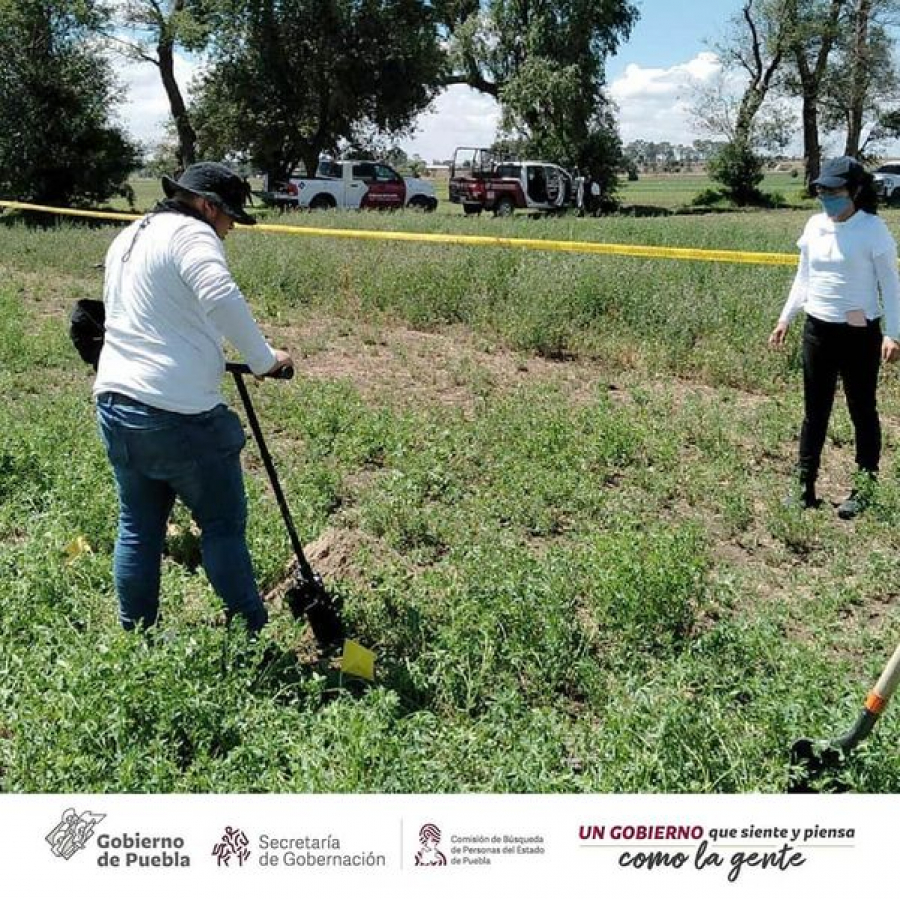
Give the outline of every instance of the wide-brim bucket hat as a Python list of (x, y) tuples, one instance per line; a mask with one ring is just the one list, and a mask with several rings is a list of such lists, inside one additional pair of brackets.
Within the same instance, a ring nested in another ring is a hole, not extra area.
[(250, 198), (250, 188), (248, 182), (222, 164), (213, 162), (200, 162), (189, 166), (177, 180), (166, 176), (162, 177), (162, 187), (167, 197), (172, 198), (178, 190), (202, 197), (213, 203), (238, 223), (246, 225), (256, 225), (256, 219), (244, 210), (244, 205)]

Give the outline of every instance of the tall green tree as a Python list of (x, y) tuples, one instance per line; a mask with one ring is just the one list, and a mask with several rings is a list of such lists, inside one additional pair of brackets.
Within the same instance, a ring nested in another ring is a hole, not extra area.
[(402, 134), (434, 97), (443, 74), (444, 58), (439, 45), (434, 10), (425, 0), (223, 0), (225, 11), (211, 47), (211, 63), (198, 85), (192, 110), (204, 152), (221, 158), (238, 153), (276, 178), (285, 178), (301, 160), (309, 172), (316, 169), (320, 153), (337, 149), (341, 142), (359, 142), (359, 135), (373, 131), (390, 135)]
[(752, 147), (755, 120), (772, 87), (790, 49), (796, 21), (796, 10), (799, 0), (745, 0), (741, 11), (734, 19), (732, 36), (718, 50), (726, 66), (742, 70), (748, 77), (735, 117), (734, 142), (740, 146)]
[(806, 189), (810, 193), (815, 193), (811, 183), (819, 176), (821, 164), (821, 143), (820, 132), (822, 99), (835, 45), (844, 26), (848, 6), (851, 0), (799, 0), (788, 12), (793, 18), (787, 63), (779, 91), (791, 97), (801, 96), (802, 100), (803, 151)]
[(588, 169), (610, 188), (615, 182), (615, 168), (622, 163), (621, 148), (611, 103), (605, 93), (605, 61), (629, 35), (639, 15), (636, 6), (628, 0), (489, 0), (482, 5), (464, 0), (448, 0), (439, 10), (451, 35), (450, 74), (444, 83), (465, 83), (498, 99), (502, 108), (502, 131), (528, 153)]
[(79, 201), (102, 202), (114, 195), (129, 195), (127, 176), (140, 164), (138, 149), (108, 117), (118, 97), (110, 66), (90, 37), (100, 23), (102, 10), (88, 0), (0, 0), (0, 194), (42, 204), (65, 205)]
[(115, 4), (111, 24), (102, 31), (112, 47), (128, 57), (154, 65), (158, 70), (167, 98), (178, 140), (177, 157), (182, 169), (196, 161), (196, 136), (182, 89), (175, 75), (175, 51), (178, 46), (189, 52), (197, 52), (205, 49), (218, 22), (219, 6), (218, 0), (124, 0)]
[(847, 133), (844, 155), (857, 156), (861, 139), (866, 96), (869, 92), (873, 70), (873, 58), (876, 36), (872, 19), (878, 5), (878, 0), (855, 0), (852, 5), (851, 18), (852, 34), (848, 47), (849, 77), (846, 85), (848, 92), (846, 125)]
[(790, 51), (796, 27), (798, 0), (744, 0), (741, 11), (733, 17), (729, 34), (716, 48), (726, 72), (741, 72), (746, 78), (741, 94), (736, 97), (726, 90), (723, 81), (699, 92), (692, 111), (695, 119), (711, 135), (726, 135), (729, 141), (710, 161), (710, 174), (723, 185), (725, 194), (740, 206), (767, 202), (759, 188), (762, 178), (762, 161), (757, 152), (758, 148), (773, 148), (783, 144), (790, 113), (770, 103), (765, 121), (760, 121), (759, 116), (775, 86)]
[(900, 4), (895, 0), (847, 0), (846, 14), (837, 33), (832, 61), (823, 84), (823, 120), (829, 127), (845, 130), (844, 155), (859, 156), (865, 149), (864, 131), (867, 125), (878, 123), (889, 109), (895, 106), (900, 84), (900, 75), (894, 58), (895, 42), (890, 27), (894, 22)]

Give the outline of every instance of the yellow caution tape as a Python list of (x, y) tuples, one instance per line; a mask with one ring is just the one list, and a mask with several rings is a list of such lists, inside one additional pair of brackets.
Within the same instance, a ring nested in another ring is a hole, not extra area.
[(61, 215), (124, 221), (138, 220), (144, 216), (141, 214), (114, 213), (86, 210), (76, 210), (38, 205), (13, 201), (0, 200), (0, 207), (45, 212)]
[[(727, 250), (596, 243), (587, 241), (568, 241), (471, 235), (421, 233), (336, 229), (270, 224), (251, 226), (255, 232), (280, 233), (335, 238), (426, 243), (449, 245), (505, 247), (509, 248), (615, 256), (776, 266), (796, 266), (798, 258), (796, 254), (754, 252)], [(134, 214), (73, 210), (0, 200), (0, 206), (65, 215), (128, 221), (139, 219), (142, 215)]]

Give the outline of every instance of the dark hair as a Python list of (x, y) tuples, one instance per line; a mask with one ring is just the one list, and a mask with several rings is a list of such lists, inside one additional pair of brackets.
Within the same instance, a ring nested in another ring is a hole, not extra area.
[(856, 208), (870, 214), (877, 215), (878, 207), (878, 196), (876, 191), (874, 179), (871, 173), (867, 172), (860, 178), (859, 184), (853, 197), (853, 201)]

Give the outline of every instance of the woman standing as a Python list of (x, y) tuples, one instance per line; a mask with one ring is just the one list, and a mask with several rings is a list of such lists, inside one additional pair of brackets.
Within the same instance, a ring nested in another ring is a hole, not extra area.
[(790, 322), (802, 308), (806, 313), (802, 347), (805, 415), (801, 431), (797, 472), (803, 507), (818, 507), (815, 484), (839, 375), (854, 427), (859, 475), (849, 496), (838, 508), (839, 517), (850, 520), (863, 510), (870, 494), (866, 487), (877, 475), (881, 449), (881, 428), (875, 399), (880, 362), (892, 362), (900, 356), (900, 290), (896, 244), (884, 222), (876, 215), (876, 196), (872, 176), (852, 157), (840, 157), (826, 163), (814, 184), (824, 212), (811, 216), (799, 240), (800, 260), (793, 287), (768, 342), (775, 347), (783, 346)]

